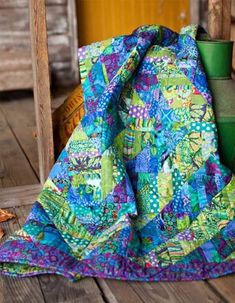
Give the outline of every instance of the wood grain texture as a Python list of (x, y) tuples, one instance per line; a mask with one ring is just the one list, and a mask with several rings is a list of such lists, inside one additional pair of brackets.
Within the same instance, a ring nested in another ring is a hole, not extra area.
[[(0, 62), (2, 63), (0, 67), (0, 91), (18, 89), (33, 89), (32, 74), (32, 65), (30, 53), (31, 52), (30, 41), (29, 25), (28, 6), (29, 0), (0, 0)], [(52, 85), (72, 85), (79, 82), (78, 72), (77, 41), (77, 28), (75, 0), (46, 0), (46, 12), (49, 53), (49, 58), (50, 68), (56, 80)], [(70, 64), (70, 70), (63, 69), (59, 70), (53, 67), (52, 63), (57, 62), (65, 62)], [(15, 79), (12, 71), (16, 71)], [(62, 79), (66, 78), (65, 84)]]
[(208, 29), (210, 36), (214, 39), (220, 39), (229, 40), (231, 37), (231, 4), (232, 6), (231, 0), (209, 0), (208, 3)]
[(143, 303), (148, 301), (144, 301), (132, 287), (130, 283), (123, 281), (116, 280), (110, 279), (97, 279), (97, 281), (104, 294), (104, 296), (107, 302), (112, 303)]
[(33, 76), (34, 82), (34, 93), (35, 107), (37, 130), (39, 165), (40, 183), (44, 183), (49, 173), (54, 161), (54, 153), (53, 138), (52, 123), (51, 108), (50, 87), (48, 58), (47, 41), (45, 0), (30, 0), (29, 4), (30, 26), (31, 35), (32, 55)]
[(226, 302), (233, 303), (235, 302), (235, 291), (234, 293), (235, 287), (235, 274), (231, 274), (233, 275), (230, 275), (216, 279), (212, 279), (208, 280), (208, 282), (216, 292), (220, 294), (226, 301)]
[(198, 0), (194, 1), (196, 0), (190, 0), (190, 23), (195, 24), (199, 24), (200, 22), (200, 2)]
[(32, 170), (22, 150), (16, 140), (14, 135), (11, 130), (4, 116), (0, 110), (0, 144), (1, 148), (0, 149), (0, 188), (12, 186), (17, 186), (21, 185), (34, 184), (38, 183), (38, 179)]
[[(28, 7), (28, 0), (0, 0), (0, 8), (19, 7)], [(48, 5), (59, 4), (66, 4), (67, 2), (67, 0), (46, 0), (46, 4)]]
[[(17, 91), (19, 92), (1, 93), (0, 110), (1, 115), (0, 116), (0, 145), (4, 144), (3, 148), (0, 149), (0, 187), (6, 186), (7, 188), (0, 188), (0, 207), (4, 208), (14, 206), (32, 204), (36, 199), (41, 187), (38, 183), (39, 171), (38, 164), (37, 139), (34, 135), (36, 131), (33, 96), (31, 92)], [(54, 92), (52, 107), (54, 109), (58, 107), (62, 103), (69, 93), (70, 89), (62, 89), (59, 91)], [(34, 185), (19, 186), (26, 184), (30, 184), (32, 183), (37, 183)]]
[(35, 202), (40, 191), (42, 187), (38, 184), (34, 184), (36, 185), (30, 185), (20, 186), (5, 188), (1, 189), (0, 194), (0, 208), (4, 208), (16, 206), (25, 205), (31, 204)]
[[(28, 7), (21, 7), (19, 8), (16, 7), (12, 8), (5, 8), (1, 10), (0, 27), (0, 31), (1, 35), (11, 35), (12, 32), (24, 32), (29, 31), (29, 26)], [(52, 5), (47, 7), (47, 26), (48, 34), (68, 33), (67, 7), (63, 5)]]
[(34, 105), (33, 95), (31, 91), (16, 91), (14, 92), (2, 93), (2, 100), (0, 103), (0, 107), (17, 141), (24, 153), (29, 163), (35, 174), (39, 177), (39, 170), (38, 155), (37, 146), (36, 127)]
[(10, 49), (2, 50), (0, 48), (0, 63), (1, 61), (0, 68), (0, 73), (3, 72), (8, 71), (23, 70), (30, 70), (31, 68), (31, 55), (30, 51), (26, 51), (21, 49), (13, 50), (15, 49), (8, 50)]
[(5, 71), (0, 73), (0, 91), (7, 90), (27, 89), (32, 89), (33, 85), (32, 72), (32, 70), (16, 71), (18, 70), (12, 71), (6, 71), (8, 70)]
[(223, 30), (222, 26), (223, 22), (223, 0), (209, 0), (208, 3), (208, 31), (210, 35), (213, 39), (221, 39)]
[(153, 303), (157, 302), (172, 303), (186, 303), (190, 302), (199, 303), (219, 303), (225, 302), (221, 297), (216, 295), (205, 282), (201, 281), (186, 281), (184, 282), (162, 282), (158, 283), (152, 282), (145, 282), (141, 283), (137, 282), (128, 282), (144, 302)]
[(68, 0), (67, 8), (68, 14), (68, 18), (70, 21), (68, 25), (69, 25), (69, 32), (71, 33), (70, 38), (70, 45), (71, 59), (72, 57), (71, 64), (72, 64), (71, 67), (72, 76), (76, 82), (77, 84), (79, 80), (78, 57), (78, 41), (77, 36), (78, 38), (77, 24), (76, 5), (74, 0)]
[(223, 14), (222, 31), (222, 38), (226, 40), (229, 40), (231, 36), (231, 0), (223, 0)]
[[(0, 72), (7, 70), (31, 70), (31, 66), (32, 62), (31, 57), (31, 48), (29, 42), (29, 37), (22, 32), (15, 32), (14, 35), (2, 36), (0, 33), (0, 61), (1, 63), (0, 68)], [(58, 62), (71, 61), (71, 53), (70, 40), (73, 40), (68, 33), (64, 34), (57, 34), (48, 36), (49, 62), (51, 63)], [(76, 67), (77, 65), (77, 58), (76, 60)]]

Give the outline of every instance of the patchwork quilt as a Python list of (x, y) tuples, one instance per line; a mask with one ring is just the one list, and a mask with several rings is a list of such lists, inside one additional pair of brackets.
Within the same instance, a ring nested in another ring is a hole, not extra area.
[(235, 196), (235, 179), (230, 170), (221, 164), (218, 152), (217, 134), (211, 96), (200, 60), (195, 38), (200, 30), (196, 25), (185, 27), (178, 34), (163, 26), (151, 25), (138, 27), (132, 34), (120, 36), (79, 48), (79, 59), (85, 112), (53, 167), (43, 188), (22, 227), (0, 245), (0, 274), (21, 277), (50, 273), (62, 275), (74, 282), (86, 276), (127, 280), (158, 281), (195, 280), (213, 278), (235, 272), (235, 223), (234, 218)]

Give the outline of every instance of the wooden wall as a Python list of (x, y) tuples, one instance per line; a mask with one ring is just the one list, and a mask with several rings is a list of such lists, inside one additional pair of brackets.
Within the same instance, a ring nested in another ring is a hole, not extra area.
[[(31, 48), (29, 36), (29, 14), (28, 5), (33, 0), (0, 0), (0, 86), (0, 90), (27, 89), (31, 89), (33, 85), (31, 55)], [(77, 30), (75, 0), (46, 0), (47, 26), (49, 53), (49, 58), (52, 84), (65, 85), (71, 85), (78, 82), (77, 51)]]
[(77, 0), (78, 29), (79, 45), (85, 45), (95, 41), (103, 40), (112, 36), (131, 33), (135, 28), (143, 24), (160, 24), (168, 26), (174, 30), (178, 30), (182, 27), (190, 23), (190, 0)]

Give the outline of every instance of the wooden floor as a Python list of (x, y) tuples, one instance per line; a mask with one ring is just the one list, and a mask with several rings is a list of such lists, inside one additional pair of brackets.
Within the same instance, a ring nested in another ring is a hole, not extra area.
[[(103, 302), (122, 303), (153, 303), (157, 302), (166, 303), (200, 303), (235, 302), (235, 274), (225, 277), (212, 280), (195, 282), (150, 283), (130, 282), (126, 282), (106, 279), (106, 280), (101, 279), (85, 278), (78, 282), (72, 283), (62, 276), (50, 275), (41, 275), (36, 277), (26, 278), (16, 278), (0, 276), (0, 303), (6, 303), (23, 302), (27, 303), (42, 302), (55, 303), (59, 302), (70, 303), (74, 302), (89, 303), (99, 303)], [(16, 93), (0, 94), (0, 188), (14, 186), (38, 183), (38, 167), (35, 125), (33, 101), (32, 93), (27, 92)], [(3, 241), (12, 233), (18, 229), (24, 224), (26, 217), (30, 211), (31, 205), (9, 208), (9, 210), (17, 215), (17, 219), (11, 220), (0, 225), (6, 232), (6, 236), (1, 240)], [(54, 108), (60, 104), (65, 94), (64, 92), (57, 95), (53, 102), (52, 107)]]

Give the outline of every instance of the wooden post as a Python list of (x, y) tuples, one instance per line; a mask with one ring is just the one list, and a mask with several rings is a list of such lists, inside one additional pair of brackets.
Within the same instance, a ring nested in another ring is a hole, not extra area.
[(222, 32), (222, 38), (226, 40), (230, 40), (231, 36), (231, 5), (231, 0), (223, 0), (223, 15)]
[(40, 182), (43, 184), (48, 175), (52, 165), (53, 165), (54, 159), (53, 133), (52, 126), (51, 103), (50, 92), (49, 69), (48, 58), (47, 38), (46, 17), (45, 0), (29, 0), (29, 11), (30, 23), (31, 41), (32, 61), (34, 88), (34, 97), (36, 118), (38, 146), (39, 166)]
[(208, 3), (208, 30), (211, 37), (211, 38), (216, 39), (230, 39), (231, 19), (231, 0), (209, 0)]
[(216, 39), (221, 39), (222, 37), (222, 31), (223, 13), (222, 15), (223, 9), (222, 10), (223, 4), (223, 0), (209, 0), (208, 5), (208, 30), (211, 37), (211, 38)]
[(200, 4), (198, 0), (196, 1), (194, 0), (190, 0), (190, 22), (193, 24), (199, 24), (200, 20), (199, 16), (200, 8)]

